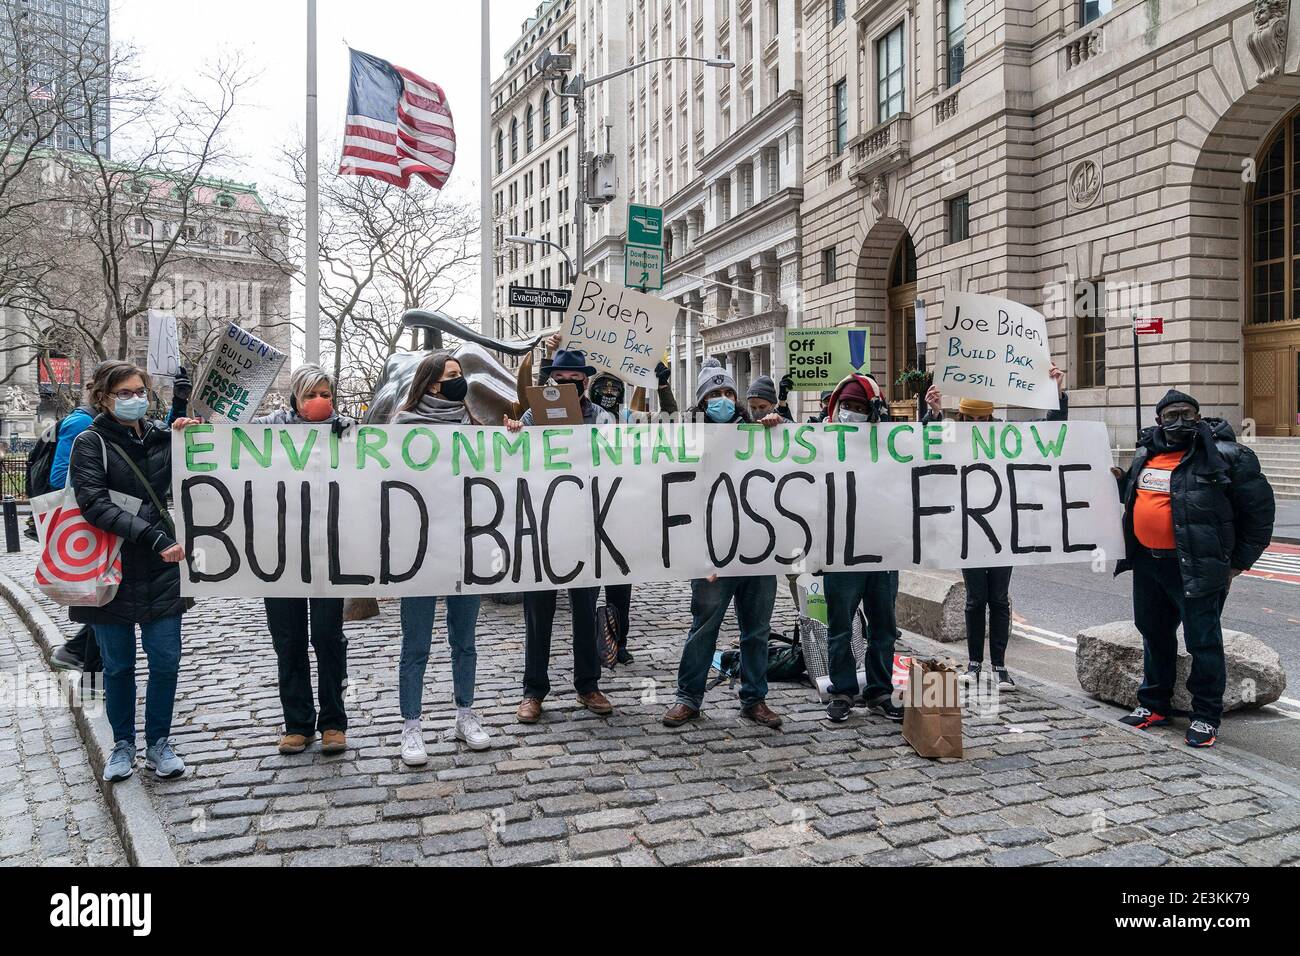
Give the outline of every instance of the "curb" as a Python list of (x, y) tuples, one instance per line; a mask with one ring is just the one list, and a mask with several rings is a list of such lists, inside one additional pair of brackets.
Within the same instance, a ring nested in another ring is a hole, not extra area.
[[(1300, 788), (1275, 774), (1279, 772), (1290, 775), (1287, 767), (1260, 757), (1252, 758), (1276, 771), (1246, 765), (1213, 750), (1188, 747), (1178, 739), (1141, 730), (1121, 723), (1111, 713), (1114, 706), (1054, 682), (1027, 674), (1015, 668), (1008, 668), (1016, 677), (1018, 686), (1041, 698), (1138, 738), (1210, 764), (1223, 771), (1246, 776), (1258, 783), (1278, 790), (1300, 802)], [(914, 646), (936, 656), (951, 657), (951, 646), (905, 630), (904, 636)], [(1113, 713), (1122, 713), (1122, 708)]]
[[(179, 863), (168, 839), (162, 822), (139, 778), (139, 771), (129, 779), (110, 785), (102, 780), (103, 769), (113, 746), (113, 734), (103, 711), (92, 714), (63, 695), (67, 701), (87, 753), (90, 764), (115, 824), (130, 865), (140, 867), (177, 867)], [(28, 627), (47, 662), (52, 651), (63, 642), (64, 636), (46, 612), (35, 604), (28, 593), (9, 576), (0, 572), (0, 596), (6, 600)]]

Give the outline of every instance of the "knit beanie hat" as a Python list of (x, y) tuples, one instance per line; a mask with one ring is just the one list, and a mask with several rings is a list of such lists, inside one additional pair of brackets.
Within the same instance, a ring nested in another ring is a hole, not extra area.
[(748, 388), (746, 396), (747, 399), (758, 399), (770, 402), (775, 405), (778, 400), (778, 396), (775, 384), (772, 378), (766, 375), (760, 375), (751, 382)]
[(720, 364), (716, 357), (709, 356), (704, 361), (699, 372), (695, 397), (698, 406), (710, 392), (721, 389), (730, 389), (734, 392), (737, 388), (734, 379)]

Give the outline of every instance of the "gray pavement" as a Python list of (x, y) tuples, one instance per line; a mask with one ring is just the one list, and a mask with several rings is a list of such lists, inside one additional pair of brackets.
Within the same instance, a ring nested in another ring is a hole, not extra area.
[[(350, 624), (349, 751), (325, 758), (316, 746), (300, 756), (282, 757), (274, 751), (280, 717), (273, 656), (257, 601), (206, 601), (188, 616), (174, 740), (194, 770), (184, 780), (165, 782), (136, 775), (182, 864), (251, 865), (335, 863), (674, 865), (771, 863), (1069, 865), (1274, 864), (1300, 861), (1300, 792), (1266, 776), (1113, 723), (1107, 713), (1031, 681), (992, 713), (967, 712), (962, 760), (920, 759), (901, 738), (898, 726), (858, 712), (844, 725), (828, 726), (809, 688), (774, 684), (768, 700), (788, 718), (783, 732), (769, 731), (740, 720), (734, 691), (724, 686), (711, 691), (703, 721), (672, 731), (658, 719), (671, 700), (678, 652), (689, 616), (689, 589), (681, 584), (637, 587), (630, 643), (637, 661), (602, 681), (618, 710), (604, 721), (578, 708), (570, 689), (564, 637), (556, 637), (551, 694), (542, 723), (529, 727), (515, 722), (522, 654), (521, 609), (485, 601), (479, 629), (479, 713), (495, 737), (491, 751), (473, 754), (440, 737), (451, 723), (449, 662), (445, 644), (436, 642), (426, 687), (426, 730), (433, 759), (425, 769), (406, 769), (398, 758), (396, 602), (384, 601), (378, 619)], [(0, 558), (0, 571), (19, 581), (30, 581), (31, 552)], [(781, 593), (780, 622), (789, 627), (793, 608)], [(25, 640), (10, 617), (3, 622), (14, 643)], [(568, 624), (562, 597), (557, 634)]]

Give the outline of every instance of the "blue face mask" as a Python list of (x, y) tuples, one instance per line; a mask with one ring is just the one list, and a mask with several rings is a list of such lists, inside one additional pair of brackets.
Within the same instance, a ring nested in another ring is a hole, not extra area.
[(114, 415), (120, 420), (126, 422), (134, 422), (143, 418), (147, 411), (149, 403), (146, 397), (134, 397), (129, 399), (115, 398), (114, 403)]
[(731, 399), (723, 397), (717, 397), (709, 400), (706, 406), (706, 413), (710, 420), (716, 423), (725, 423), (730, 421), (734, 416), (736, 408), (735, 402)]

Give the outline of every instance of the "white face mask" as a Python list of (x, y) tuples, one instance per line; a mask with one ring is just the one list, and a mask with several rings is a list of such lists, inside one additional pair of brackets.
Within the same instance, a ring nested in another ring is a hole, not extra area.
[(842, 408), (837, 410), (836, 417), (836, 422), (850, 424), (865, 423), (869, 422), (870, 418), (868, 414)]

